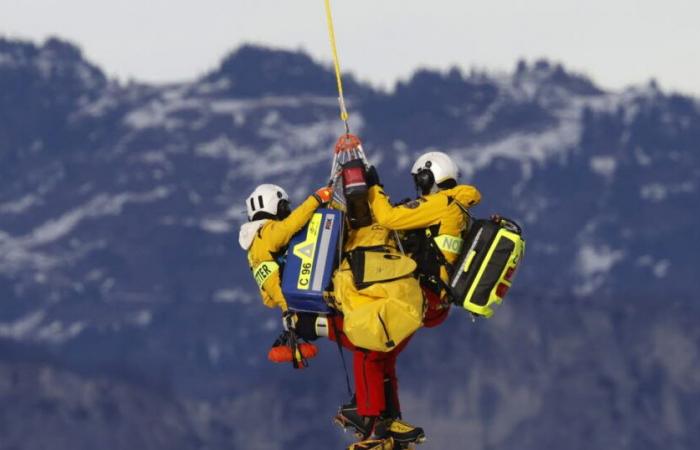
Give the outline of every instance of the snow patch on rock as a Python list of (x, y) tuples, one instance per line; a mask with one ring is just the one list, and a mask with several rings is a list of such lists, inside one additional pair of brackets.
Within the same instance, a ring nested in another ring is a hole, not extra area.
[(624, 259), (625, 253), (621, 250), (616, 250), (611, 248), (606, 245), (597, 246), (590, 244), (585, 244), (580, 247), (576, 257), (575, 265), (577, 274), (582, 281), (574, 287), (574, 294), (579, 297), (584, 297), (590, 295), (601, 287), (606, 281), (608, 272), (618, 263)]
[(0, 214), (20, 214), (41, 203), (41, 198), (34, 194), (27, 194), (18, 199), (17, 200), (0, 204)]
[(49, 220), (38, 226), (24, 236), (14, 237), (0, 230), (0, 273), (13, 273), (23, 268), (30, 267), (39, 270), (46, 270), (60, 263), (60, 258), (47, 256), (36, 249), (68, 236), (84, 221), (110, 215), (119, 215), (128, 203), (148, 203), (165, 198), (170, 195), (170, 189), (163, 187), (158, 187), (150, 191), (137, 193), (133, 192), (126, 192), (113, 195), (99, 194), (84, 204), (71, 210), (56, 218)]
[(31, 313), (13, 322), (5, 323), (0, 323), (0, 336), (2, 337), (20, 340), (24, 338), (37, 329), (44, 320), (46, 316), (46, 312), (44, 310), (40, 310)]
[(685, 194), (695, 192), (696, 186), (693, 181), (685, 181), (685, 182), (674, 184), (651, 183), (645, 185), (640, 188), (640, 197), (653, 203), (656, 203), (664, 201), (669, 197), (673, 195)]
[(232, 303), (249, 304), (253, 301), (253, 297), (250, 292), (239, 288), (233, 288), (229, 289), (221, 289), (216, 291), (213, 296), (213, 301), (219, 303)]
[(590, 159), (589, 165), (592, 171), (597, 174), (605, 178), (610, 179), (615, 173), (617, 166), (617, 162), (614, 157), (608, 156), (597, 156)]
[(558, 125), (545, 131), (537, 133), (514, 133), (498, 141), (489, 144), (449, 150), (446, 152), (454, 156), (455, 161), (464, 175), (471, 177), (479, 170), (489, 166), (497, 159), (508, 159), (520, 162), (525, 182), (532, 175), (532, 162), (542, 166), (549, 159), (555, 156), (564, 154), (577, 145), (580, 140), (581, 130), (581, 124), (577, 117), (563, 118)]

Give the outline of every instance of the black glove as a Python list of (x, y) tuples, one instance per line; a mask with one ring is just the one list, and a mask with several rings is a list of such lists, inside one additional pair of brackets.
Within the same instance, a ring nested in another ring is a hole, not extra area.
[(415, 257), (420, 254), (422, 254), (421, 249), (422, 245), (421, 245), (425, 238), (425, 231), (422, 229), (418, 230), (411, 230), (404, 233), (401, 243), (405, 252), (412, 255)]
[(294, 330), (298, 336), (308, 341), (313, 341), (319, 338), (316, 332), (316, 320), (318, 316), (317, 314), (307, 313), (296, 313), (296, 322), (294, 326)]
[(366, 182), (368, 187), (371, 187), (377, 185), (381, 185), (380, 182), (378, 174), (375, 167), (372, 165), (367, 169), (366, 174)]

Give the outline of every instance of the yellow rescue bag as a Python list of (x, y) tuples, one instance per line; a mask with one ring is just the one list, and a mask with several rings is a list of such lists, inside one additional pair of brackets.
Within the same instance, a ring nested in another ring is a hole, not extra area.
[(356, 286), (361, 289), (374, 283), (390, 281), (405, 277), (410, 275), (415, 271), (417, 266), (415, 261), (411, 258), (402, 254), (392, 252), (385, 248), (386, 247), (378, 247), (354, 249), (349, 255), (350, 265)]
[(418, 281), (410, 275), (392, 281), (376, 282), (360, 289), (356, 284), (350, 266), (346, 259), (334, 276), (334, 296), (336, 300), (336, 306), (344, 315), (343, 331), (354, 345), (370, 350), (385, 352), (390, 351), (421, 327), (424, 310), (424, 301)]

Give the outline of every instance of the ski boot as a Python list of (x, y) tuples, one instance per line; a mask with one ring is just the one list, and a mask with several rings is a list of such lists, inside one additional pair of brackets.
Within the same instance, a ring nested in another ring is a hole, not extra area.
[(410, 424), (397, 418), (387, 418), (379, 421), (375, 426), (375, 436), (389, 438), (393, 439), (396, 443), (405, 446), (400, 448), (407, 448), (408, 445), (413, 443), (418, 444), (425, 442), (426, 438), (423, 428), (418, 427)]
[(353, 444), (348, 447), (347, 450), (394, 450), (396, 449), (394, 440), (391, 437), (386, 439), (367, 439)]
[(371, 436), (373, 432), (375, 423), (375, 418), (362, 416), (358, 413), (356, 401), (355, 397), (353, 397), (350, 403), (341, 406), (337, 414), (334, 418), (334, 422), (346, 430), (351, 429), (357, 438), (365, 440)]

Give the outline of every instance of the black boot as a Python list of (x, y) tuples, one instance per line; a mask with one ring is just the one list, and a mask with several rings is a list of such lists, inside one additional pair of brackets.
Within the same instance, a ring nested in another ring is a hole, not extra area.
[(384, 388), (386, 409), (383, 413), (381, 418), (375, 425), (375, 433), (377, 437), (391, 438), (399, 445), (404, 444), (415, 443), (419, 444), (425, 441), (426, 437), (424, 431), (421, 427), (414, 426), (406, 422), (401, 420), (401, 413), (398, 407), (398, 399), (394, 399), (394, 391), (391, 378), (384, 378)]
[(351, 402), (340, 407), (337, 415), (334, 417), (334, 422), (346, 429), (352, 429), (359, 438), (366, 439), (370, 437), (373, 432), (376, 417), (370, 417), (362, 416), (358, 413), (356, 399), (353, 395)]

